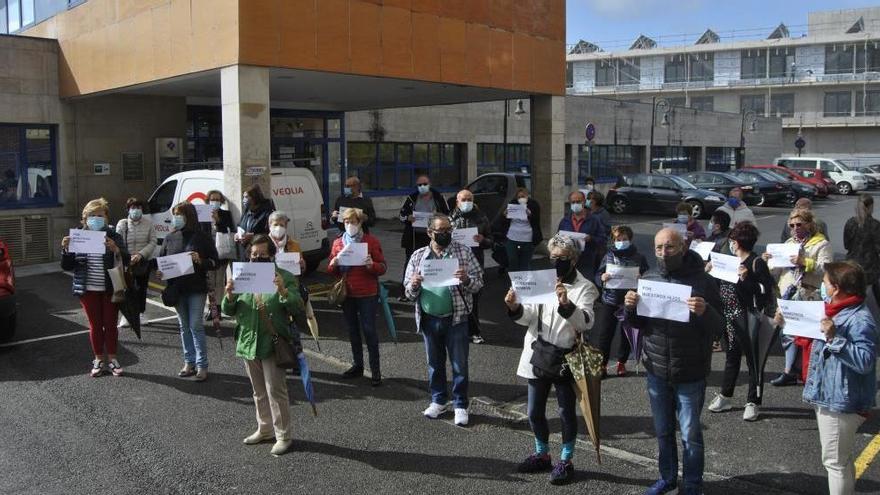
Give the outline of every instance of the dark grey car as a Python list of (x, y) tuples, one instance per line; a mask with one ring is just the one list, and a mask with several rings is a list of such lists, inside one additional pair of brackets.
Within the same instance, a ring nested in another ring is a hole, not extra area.
[(623, 176), (618, 185), (610, 190), (606, 202), (607, 209), (616, 214), (638, 211), (649, 211), (674, 216), (677, 204), (684, 201), (693, 207), (693, 216), (697, 218), (704, 218), (724, 203), (725, 199), (718, 193), (698, 188), (680, 177), (660, 174), (633, 174)]

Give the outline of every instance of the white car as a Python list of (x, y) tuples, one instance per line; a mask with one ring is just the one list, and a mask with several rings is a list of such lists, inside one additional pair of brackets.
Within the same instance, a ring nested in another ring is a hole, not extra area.
[(823, 157), (801, 156), (789, 156), (776, 158), (773, 164), (791, 169), (805, 170), (803, 169), (817, 169), (821, 170), (833, 180), (835, 181), (839, 194), (848, 195), (858, 191), (862, 191), (868, 189), (868, 181), (865, 175), (857, 171), (851, 169), (839, 160)]

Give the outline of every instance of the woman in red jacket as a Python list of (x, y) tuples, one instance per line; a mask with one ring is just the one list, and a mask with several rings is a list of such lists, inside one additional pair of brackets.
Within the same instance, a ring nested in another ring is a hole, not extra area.
[[(385, 273), (387, 268), (379, 240), (362, 229), (367, 217), (361, 209), (349, 208), (342, 216), (346, 231), (334, 241), (329, 260), (328, 270), (331, 274), (346, 278), (347, 296), (343, 305), (343, 312), (349, 330), (353, 359), (353, 366), (342, 374), (346, 378), (354, 378), (363, 376), (364, 368), (361, 331), (365, 337), (372, 376), (371, 382), (373, 386), (380, 386), (381, 380), (378, 337), (375, 324), (378, 294), (378, 277)], [(351, 260), (343, 266), (339, 257), (340, 252), (356, 243), (364, 243), (368, 246), (365, 260)]]

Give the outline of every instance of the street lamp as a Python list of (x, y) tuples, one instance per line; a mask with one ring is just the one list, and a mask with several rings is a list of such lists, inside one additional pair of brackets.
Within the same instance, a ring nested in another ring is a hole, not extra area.
[(746, 122), (748, 122), (748, 132), (753, 133), (757, 131), (757, 113), (753, 110), (748, 110), (742, 114), (740, 147), (741, 159), (741, 165), (744, 165), (745, 157), (745, 136)]
[(664, 98), (660, 98), (652, 97), (652, 125), (650, 131), (650, 143), (648, 153), (648, 172), (650, 172), (652, 167), (653, 157), (654, 129), (656, 122), (656, 114), (658, 110), (661, 112), (662, 116), (660, 124), (662, 127), (666, 127), (670, 126), (669, 111), (670, 106), (668, 101)]
[[(507, 172), (508, 154), (508, 120), (510, 112), (509, 109), (509, 100), (505, 99), (504, 102), (505, 110), (504, 108), (503, 129), (503, 159), (502, 172)], [(526, 112), (523, 107), (523, 99), (518, 99), (516, 105), (514, 114), (517, 119), (520, 119)]]

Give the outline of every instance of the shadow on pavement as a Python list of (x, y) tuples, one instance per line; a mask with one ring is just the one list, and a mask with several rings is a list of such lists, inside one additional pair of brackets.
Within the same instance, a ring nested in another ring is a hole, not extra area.
[[(812, 494), (819, 495), (828, 493), (827, 477), (801, 473), (762, 472), (728, 478), (722, 481), (706, 482), (704, 487), (706, 493), (716, 493), (720, 494), (733, 493), (754, 493), (755, 485), (766, 487), (760, 493), (771, 495), (775, 493), (786, 493)], [(856, 492), (863, 493), (880, 493), (880, 484), (874, 480), (857, 480), (856, 487)]]

